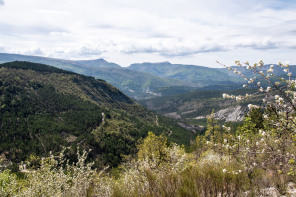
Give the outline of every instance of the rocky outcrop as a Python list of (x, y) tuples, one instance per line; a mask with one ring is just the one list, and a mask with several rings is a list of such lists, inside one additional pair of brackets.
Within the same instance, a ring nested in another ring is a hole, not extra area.
[(230, 107), (223, 109), (215, 113), (215, 118), (219, 120), (223, 120), (227, 122), (239, 122), (243, 120), (243, 117), (246, 112), (239, 104), (238, 106)]
[(193, 132), (194, 133), (198, 132), (199, 131), (203, 131), (204, 129), (204, 127), (202, 126), (194, 125), (190, 124), (186, 124), (179, 122), (177, 124), (182, 127), (188, 130)]
[(182, 117), (176, 113), (178, 112), (171, 112), (173, 113), (169, 113), (165, 114), (165, 116), (171, 118), (175, 119), (179, 119)]

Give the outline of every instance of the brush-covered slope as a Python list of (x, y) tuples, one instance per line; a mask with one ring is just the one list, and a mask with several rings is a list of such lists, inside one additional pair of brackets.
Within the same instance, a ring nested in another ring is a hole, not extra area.
[(163, 62), (159, 63), (152, 63), (132, 64), (127, 68), (135, 71), (139, 71), (149, 73), (161, 77), (180, 80), (186, 82), (191, 83), (198, 87), (213, 85), (227, 85), (240, 82), (242, 81), (238, 78), (230, 78), (227, 73), (223, 72), (219, 69), (192, 65), (172, 64), (168, 62)]
[(12, 54), (0, 53), (0, 63), (15, 61), (25, 61), (37, 63), (45, 64), (53, 66), (85, 75), (92, 76), (98, 79), (102, 79), (113, 85), (129, 96), (138, 99), (153, 97), (161, 95), (161, 92), (158, 91), (159, 88), (175, 86), (180, 86), (187, 87), (192, 86), (194, 84), (174, 79), (164, 78), (152, 75), (148, 73), (133, 71), (123, 68), (116, 64), (108, 62), (102, 59), (94, 60), (83, 60), (75, 61), (58, 59), (35, 56), (28, 56), (24, 55)]
[(86, 149), (92, 149), (90, 155), (97, 165), (107, 165), (116, 166), (121, 160), (123, 155), (128, 155), (133, 153), (136, 149), (135, 145), (138, 139), (145, 136), (148, 131), (167, 134), (173, 131), (170, 139), (175, 142), (189, 144), (189, 132), (180, 128), (165, 118), (158, 117), (135, 102), (111, 85), (104, 81), (45, 65), (27, 62), (12, 62), (0, 64), (0, 155), (4, 155), (7, 160), (17, 162), (26, 159), (30, 154), (43, 155), (48, 154), (49, 151), (60, 151), (62, 146), (67, 147), (67, 154), (70, 159), (75, 152), (77, 146)]

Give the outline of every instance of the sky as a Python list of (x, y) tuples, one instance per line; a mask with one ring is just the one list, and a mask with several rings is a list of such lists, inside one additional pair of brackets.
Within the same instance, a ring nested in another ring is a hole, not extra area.
[(133, 63), (168, 61), (172, 63), (187, 64), (215, 67), (219, 67), (217, 60), (227, 65), (233, 65), (235, 60), (255, 62), (261, 59), (266, 63), (276, 63), (280, 61), (296, 65), (296, 0), (290, 0), (82, 0), (0, 0), (0, 52), (42, 56), (65, 59), (94, 59), (103, 58), (108, 61), (116, 63), (122, 66), (127, 66)]

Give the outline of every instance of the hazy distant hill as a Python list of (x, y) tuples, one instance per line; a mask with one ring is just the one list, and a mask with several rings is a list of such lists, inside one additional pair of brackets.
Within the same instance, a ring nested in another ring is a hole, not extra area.
[(198, 87), (208, 86), (212, 85), (228, 85), (236, 83), (240, 83), (242, 80), (236, 77), (232, 77), (230, 78), (228, 73), (221, 71), (221, 69), (198, 66), (192, 65), (172, 64), (168, 62), (163, 62), (159, 63), (152, 63), (132, 64), (127, 68), (136, 71), (140, 71), (152, 74), (158, 76), (172, 79), (176, 79), (191, 83)]
[(150, 98), (162, 95), (160, 89), (164, 87), (168, 87), (177, 86), (183, 88), (195, 86), (193, 84), (179, 80), (173, 79), (163, 78), (156, 76), (152, 75), (148, 73), (134, 71), (124, 68), (102, 68), (100, 69), (93, 69), (85, 72), (86, 75), (90, 75), (100, 79), (103, 79), (110, 83), (121, 90), (128, 95), (136, 99)]
[(67, 154), (70, 158), (76, 151), (76, 147), (79, 146), (85, 149), (92, 149), (91, 155), (91, 159), (95, 161), (97, 165), (101, 164), (115, 166), (121, 161), (122, 155), (128, 155), (133, 153), (136, 148), (135, 144), (140, 137), (146, 136), (148, 131), (167, 134), (173, 131), (169, 138), (173, 141), (185, 144), (189, 144), (190, 136), (189, 132), (176, 125), (171, 121), (162, 117), (158, 117), (138, 104), (111, 85), (104, 81), (45, 65), (27, 62), (9, 62), (0, 65), (0, 155), (5, 154), (9, 160), (18, 162), (25, 159), (31, 154), (44, 155), (52, 151), (59, 151), (63, 146), (67, 147)]
[(136, 99), (139, 99), (153, 97), (160, 95), (157, 91), (158, 89), (163, 87), (180, 86), (188, 87), (193, 86), (193, 84), (179, 80), (163, 78), (152, 75), (148, 73), (133, 71), (123, 68), (116, 64), (108, 62), (102, 59), (94, 60), (86, 60), (74, 61), (34, 56), (0, 53), (0, 63), (15, 61), (26, 61), (45, 64), (57, 67), (63, 69), (86, 75), (92, 76), (98, 79), (102, 79), (110, 83), (118, 88), (126, 94)]
[(83, 60), (71, 61), (69, 62), (74, 62), (80, 64), (94, 67), (97, 68), (95, 67), (100, 67), (105, 68), (103, 67), (110, 68), (119, 68), (121, 67), (117, 64), (108, 62), (105, 60), (101, 58), (102, 59), (90, 60)]

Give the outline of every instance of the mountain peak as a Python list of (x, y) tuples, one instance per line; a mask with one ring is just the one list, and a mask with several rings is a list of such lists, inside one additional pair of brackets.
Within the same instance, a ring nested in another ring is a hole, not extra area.
[(121, 67), (117, 64), (109, 62), (102, 58), (98, 58), (100, 59), (88, 60), (82, 60), (76, 61), (74, 62), (78, 63), (94, 67), (118, 67), (116, 68)]
[(136, 63), (130, 65), (129, 67), (140, 66), (153, 66), (158, 65), (156, 66), (169, 65), (173, 65), (168, 61), (165, 61), (161, 62), (153, 62), (155, 63), (151, 62)]

